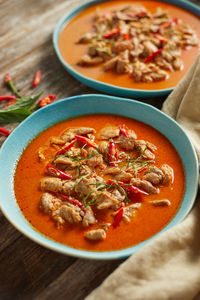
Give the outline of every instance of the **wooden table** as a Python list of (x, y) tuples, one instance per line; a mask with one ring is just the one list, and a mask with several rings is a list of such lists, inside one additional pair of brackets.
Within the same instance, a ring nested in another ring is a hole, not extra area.
[[(22, 95), (29, 95), (32, 93), (31, 86), (34, 72), (38, 69), (42, 69), (42, 83), (33, 91), (36, 92), (42, 90), (44, 94), (55, 93), (58, 99), (74, 95), (88, 93), (97, 93), (97, 91), (91, 89), (80, 83), (74, 79), (63, 69), (56, 56), (52, 44), (52, 32), (59, 20), (71, 6), (70, 0), (15, 0), (9, 1), (4, 0), (0, 2), (0, 68), (1, 72), (0, 77), (0, 95), (7, 94), (7, 89), (3, 84), (4, 73), (8, 72), (12, 75), (16, 84)], [(74, 258), (53, 252), (38, 245), (27, 238), (19, 232), (8, 222), (1, 212), (0, 215), (0, 300), (21, 299), (43, 299), (57, 299), (78, 300), (82, 299), (97, 286), (117, 267), (123, 262), (122, 260), (112, 261), (93, 261)], [(158, 99), (142, 100), (159, 108), (161, 107), (164, 98)], [(4, 126), (12, 130), (18, 125), (16, 124), (12, 124)], [(0, 146), (3, 142), (4, 138), (0, 137)], [(198, 0), (195, 1), (200, 5)]]

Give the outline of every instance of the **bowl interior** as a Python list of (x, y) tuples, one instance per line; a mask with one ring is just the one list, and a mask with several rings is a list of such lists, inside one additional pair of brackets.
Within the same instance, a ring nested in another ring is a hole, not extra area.
[[(178, 124), (169, 117), (152, 106), (132, 100), (119, 98), (111, 96), (99, 95), (85, 95), (68, 98), (61, 100), (34, 113), (18, 126), (5, 142), (0, 153), (0, 166), (1, 170), (0, 177), (0, 202), (2, 211), (11, 223), (20, 231), (33, 240), (42, 245), (51, 249), (62, 253), (86, 258), (101, 259), (109, 259), (126, 257), (138, 250), (143, 246), (162, 232), (180, 222), (187, 214), (190, 210), (195, 200), (197, 190), (198, 176), (198, 166), (197, 157), (193, 147), (187, 136)], [(170, 142), (174, 145), (180, 156), (184, 165), (186, 180), (186, 190), (182, 204), (178, 212), (168, 225), (160, 232), (152, 238), (135, 246), (125, 249), (116, 251), (94, 252), (74, 249), (54, 241), (41, 234), (34, 229), (23, 216), (16, 202), (13, 185), (13, 178), (17, 162), (27, 144), (43, 130), (60, 121), (81, 115), (94, 113), (108, 113), (121, 115), (141, 121), (150, 125), (167, 137)]]

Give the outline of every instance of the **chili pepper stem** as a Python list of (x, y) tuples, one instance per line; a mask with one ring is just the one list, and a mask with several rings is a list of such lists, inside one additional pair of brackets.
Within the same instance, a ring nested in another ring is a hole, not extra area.
[(5, 76), (5, 82), (9, 87), (14, 94), (19, 98), (23, 98), (22, 97), (15, 86), (10, 75), (10, 74), (7, 73)]

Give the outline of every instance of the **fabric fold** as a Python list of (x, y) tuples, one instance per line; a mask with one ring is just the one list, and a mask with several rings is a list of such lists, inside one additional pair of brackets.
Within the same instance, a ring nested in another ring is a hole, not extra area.
[[(92, 292), (85, 300), (168, 300), (185, 300), (200, 299), (200, 202), (198, 197), (195, 202), (195, 206), (186, 219), (181, 223), (170, 229), (152, 241), (122, 264), (104, 281), (102, 285)], [(200, 56), (198, 56), (187, 74), (181, 81), (164, 103), (162, 110), (177, 121), (187, 133), (195, 148), (200, 161)]]

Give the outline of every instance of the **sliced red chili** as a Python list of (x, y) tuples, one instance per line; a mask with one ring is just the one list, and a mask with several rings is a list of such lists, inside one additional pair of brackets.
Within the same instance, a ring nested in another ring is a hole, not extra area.
[(57, 193), (57, 195), (61, 197), (66, 201), (69, 203), (71, 203), (71, 204), (79, 206), (84, 212), (86, 211), (84, 207), (84, 206), (80, 201), (76, 200), (69, 199), (69, 197), (60, 193)]
[(123, 207), (121, 207), (117, 214), (116, 214), (114, 219), (113, 226), (115, 229), (118, 225), (119, 226), (120, 223), (122, 219), (124, 210)]
[(73, 146), (77, 140), (78, 139), (74, 139), (72, 142), (65, 147), (60, 150), (56, 153), (56, 156), (63, 154)]
[(166, 22), (160, 25), (159, 30), (160, 32), (160, 30), (169, 28), (173, 23), (177, 24), (178, 23), (178, 19), (176, 18), (174, 18), (168, 22)]
[(122, 35), (124, 40), (130, 40), (130, 36), (128, 34), (124, 33)]
[(8, 96), (4, 95), (6, 96), (0, 96), (0, 101), (9, 100), (16, 100), (16, 97), (14, 96)]
[(169, 40), (163, 36), (156, 33), (155, 32), (154, 37), (160, 41), (161, 42), (166, 42)]
[(4, 109), (16, 103), (16, 100), (11, 100), (3, 107)]
[(118, 28), (110, 32), (108, 32), (102, 35), (103, 38), (108, 39), (109, 39), (119, 34), (120, 32), (120, 28)]
[(35, 74), (35, 76), (33, 82), (32, 87), (36, 87), (41, 81), (41, 70), (37, 70)]
[(56, 99), (56, 95), (52, 94), (50, 95), (48, 95), (43, 98), (40, 100), (39, 100), (38, 104), (40, 108), (44, 107), (50, 104)]
[(10, 81), (12, 80), (11, 75), (8, 73), (5, 74), (5, 79), (4, 79), (6, 84)]
[(0, 136), (9, 136), (11, 132), (8, 130), (2, 127), (0, 127)]
[(118, 155), (116, 146), (114, 142), (110, 141), (108, 146), (109, 162), (110, 164), (114, 164), (116, 160), (117, 161), (118, 159)]
[(79, 135), (75, 135), (75, 138), (79, 141), (87, 145), (96, 149), (97, 149), (97, 147), (96, 143), (93, 142), (87, 138)]
[(110, 178), (108, 181), (109, 184), (122, 186), (123, 188), (124, 189), (130, 192), (138, 193), (146, 195), (148, 195), (148, 193), (142, 190), (137, 187), (136, 187), (133, 185), (129, 185), (125, 183), (119, 181), (119, 182), (112, 181)]
[(119, 125), (119, 129), (121, 134), (122, 134), (126, 137), (129, 137), (128, 131), (125, 127), (125, 125)]
[(47, 170), (50, 175), (58, 178), (67, 180), (72, 178), (72, 176), (71, 175), (66, 173), (67, 172), (62, 171), (55, 167), (49, 164), (46, 167)]
[(146, 63), (150, 62), (163, 51), (163, 47), (162, 49), (158, 49), (160, 50), (154, 52), (150, 55), (144, 60), (144, 63)]

